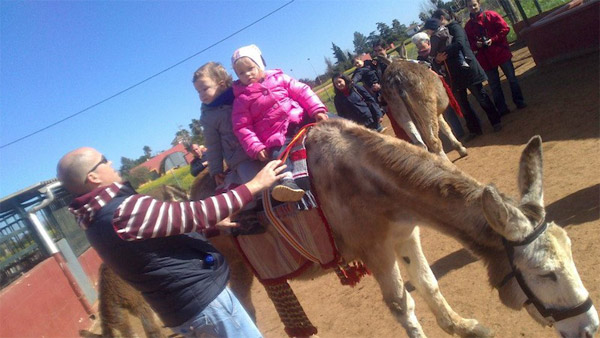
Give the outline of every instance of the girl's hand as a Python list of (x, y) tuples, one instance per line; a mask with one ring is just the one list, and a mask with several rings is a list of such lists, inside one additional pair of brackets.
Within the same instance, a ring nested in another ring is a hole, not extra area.
[(268, 159), (267, 153), (265, 149), (263, 149), (258, 153), (257, 157), (259, 161), (266, 162)]
[(325, 113), (316, 113), (314, 117), (317, 122), (327, 120), (329, 118), (327, 114)]

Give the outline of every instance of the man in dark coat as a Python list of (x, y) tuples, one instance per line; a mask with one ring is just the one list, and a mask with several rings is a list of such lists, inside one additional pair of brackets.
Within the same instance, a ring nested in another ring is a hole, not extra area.
[(500, 115), (487, 93), (483, 87), (482, 83), (487, 80), (486, 74), (477, 60), (470, 47), (465, 31), (460, 24), (453, 20), (452, 16), (444, 10), (437, 10), (433, 13), (432, 17), (441, 21), (448, 29), (453, 38), (452, 42), (447, 48), (445, 53), (439, 53), (435, 58), (435, 62), (444, 63), (447, 58), (455, 56), (461, 51), (469, 64), (469, 68), (460, 67), (459, 63), (448, 63), (447, 67), (451, 81), (452, 89), (459, 104), (462, 110), (470, 133), (467, 137), (469, 139), (482, 134), (482, 130), (480, 122), (468, 101), (467, 89), (473, 94), (483, 110), (485, 111), (494, 131), (498, 131), (502, 129)]

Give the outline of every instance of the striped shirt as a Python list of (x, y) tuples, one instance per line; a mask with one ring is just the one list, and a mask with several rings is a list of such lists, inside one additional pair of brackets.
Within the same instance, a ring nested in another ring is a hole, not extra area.
[[(134, 194), (128, 197), (122, 202), (114, 213), (113, 224), (116, 233), (123, 239), (128, 241), (170, 236), (193, 232), (204, 232), (209, 229), (214, 229), (216, 223), (238, 211), (253, 199), (252, 194), (244, 184), (227, 192), (199, 201), (173, 202), (164, 202), (145, 195)], [(80, 204), (74, 208), (72, 204), (71, 210), (78, 218), (82, 227), (86, 228), (92, 221), (96, 212), (116, 195), (115, 191), (126, 188), (116, 182), (113, 185), (96, 190), (77, 199), (74, 204)]]

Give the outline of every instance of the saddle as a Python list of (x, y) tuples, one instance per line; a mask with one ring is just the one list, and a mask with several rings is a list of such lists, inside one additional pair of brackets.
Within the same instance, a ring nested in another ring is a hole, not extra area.
[[(264, 211), (258, 212), (258, 219), (263, 228), (252, 236), (242, 235), (234, 237), (235, 242), (256, 276), (264, 285), (272, 285), (279, 284), (298, 275), (311, 266), (317, 265), (324, 269), (335, 268), (338, 275), (343, 285), (355, 285), (362, 276), (370, 272), (360, 263), (349, 265), (343, 262), (335, 244), (330, 227), (318, 204), (317, 196), (308, 190), (303, 201), (296, 203), (281, 203), (274, 205), (269, 192), (265, 191), (263, 195), (263, 205)], [(309, 169), (306, 163), (306, 151), (304, 145), (305, 134), (313, 124), (309, 124), (302, 128), (279, 158), (283, 161), (289, 156), (305, 170), (296, 172), (293, 177), (305, 177), (310, 180)]]

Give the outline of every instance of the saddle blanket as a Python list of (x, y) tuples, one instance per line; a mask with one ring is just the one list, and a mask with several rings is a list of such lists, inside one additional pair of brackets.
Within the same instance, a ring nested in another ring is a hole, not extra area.
[[(288, 242), (268, 220), (263, 211), (257, 215), (259, 220), (266, 228), (266, 232), (261, 234), (235, 237), (235, 241), (261, 283), (269, 285), (278, 284), (300, 274), (314, 263), (294, 249)], [(331, 268), (337, 265), (339, 258), (329, 226), (325, 223), (318, 208), (302, 211), (297, 210), (294, 204), (288, 203), (273, 208), (275, 214), (298, 243), (316, 259), (322, 268)]]

